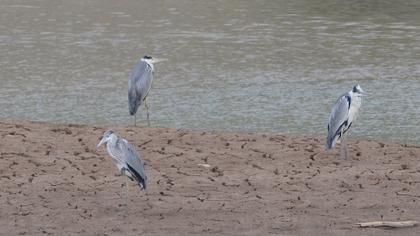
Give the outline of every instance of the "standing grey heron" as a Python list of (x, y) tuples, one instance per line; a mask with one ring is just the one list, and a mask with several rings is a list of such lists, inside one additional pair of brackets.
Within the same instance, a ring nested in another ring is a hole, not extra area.
[(146, 100), (149, 92), (151, 88), (154, 74), (154, 68), (153, 63), (155, 62), (153, 58), (149, 55), (145, 55), (134, 67), (129, 80), (128, 85), (128, 95), (129, 111), (130, 115), (134, 115), (134, 124), (136, 127), (136, 114), (139, 107), (142, 103), (144, 101), (145, 106), (147, 114), (147, 118), (148, 126), (150, 126), (149, 113), (149, 107)]
[(361, 106), (361, 101), (364, 92), (358, 83), (352, 90), (339, 97), (334, 106), (332, 110), (329, 118), (328, 129), (328, 134), (326, 144), (326, 149), (332, 149), (335, 145), (337, 141), (341, 140), (341, 157), (346, 160), (347, 156), (347, 150), (346, 133), (356, 119), (358, 114), (359, 109)]
[[(139, 155), (136, 151), (134, 146), (129, 143), (124, 139), (117, 136), (112, 130), (107, 130), (104, 134), (101, 140), (97, 146), (97, 150), (102, 144), (106, 143), (107, 150), (120, 172), (122, 174), (126, 175), (131, 181), (136, 181), (140, 188), (141, 189), (146, 189), (147, 176), (146, 176), (144, 168), (144, 162), (141, 160)], [(128, 196), (128, 191), (127, 178), (126, 181), (126, 203)]]

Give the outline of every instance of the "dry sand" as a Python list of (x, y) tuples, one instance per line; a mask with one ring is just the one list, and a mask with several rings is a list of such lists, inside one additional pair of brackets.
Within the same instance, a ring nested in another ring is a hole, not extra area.
[[(129, 207), (125, 207), (124, 177), (116, 175), (118, 171), (103, 147), (96, 152), (96, 145), (106, 128), (80, 125), (60, 125), (26, 122), (0, 122), (0, 198), (1, 202), (0, 223), (0, 235), (227, 235), (420, 235), (420, 227), (393, 230), (377, 229), (359, 229), (352, 225), (358, 222), (380, 220), (420, 220), (420, 148), (403, 145), (364, 140), (350, 140), (350, 158), (346, 161), (339, 159), (339, 148), (330, 152), (324, 152), (324, 139), (257, 134), (217, 132), (201, 132), (160, 128), (128, 127), (118, 127), (113, 130), (134, 144), (146, 163), (146, 171), (150, 179), (147, 191), (140, 191), (133, 181), (129, 183)], [(210, 167), (199, 165), (207, 163)]]

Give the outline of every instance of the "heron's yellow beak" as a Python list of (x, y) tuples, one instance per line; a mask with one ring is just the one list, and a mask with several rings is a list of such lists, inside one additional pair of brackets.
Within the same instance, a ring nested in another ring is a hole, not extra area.
[(161, 58), (153, 58), (153, 62), (155, 63), (164, 62), (162, 61), (167, 61), (167, 59)]
[(107, 140), (104, 136), (98, 144), (96, 148), (96, 149), (100, 149), (98, 148), (107, 141)]

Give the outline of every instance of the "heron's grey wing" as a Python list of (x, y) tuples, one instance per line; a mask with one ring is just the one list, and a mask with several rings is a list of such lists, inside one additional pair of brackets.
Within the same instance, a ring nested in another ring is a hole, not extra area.
[(123, 159), (124, 154), (121, 149), (117, 144), (112, 144), (108, 142), (107, 145), (107, 150), (110, 155), (111, 156), (113, 161), (117, 166), (120, 171), (124, 166), (125, 165)]
[(341, 136), (343, 130), (347, 125), (349, 109), (350, 108), (351, 100), (350, 96), (347, 94), (345, 94), (338, 99), (334, 106), (330, 115), (328, 126), (327, 147), (328, 149), (332, 148), (335, 144), (335, 143)]
[(133, 69), (132, 73), (129, 80), (128, 87), (128, 95), (130, 115), (134, 115), (137, 111), (138, 107), (142, 104), (142, 102), (148, 94), (150, 90), (152, 84), (153, 76), (153, 72), (151, 67), (144, 61), (140, 61)]
[(126, 162), (127, 168), (139, 183), (141, 188), (146, 188), (146, 185), (147, 177), (145, 173), (144, 167), (144, 163), (141, 159), (134, 146), (127, 142), (127, 140), (120, 138), (117, 143), (119, 147), (119, 148), (124, 155), (123, 157), (125, 162)]

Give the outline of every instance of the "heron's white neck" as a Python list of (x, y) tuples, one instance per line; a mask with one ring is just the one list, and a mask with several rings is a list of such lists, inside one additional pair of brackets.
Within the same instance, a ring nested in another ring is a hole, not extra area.
[(150, 59), (141, 58), (141, 61), (143, 61), (147, 63), (151, 68), (152, 71), (154, 71), (153, 61)]
[(362, 94), (353, 92), (352, 90), (350, 93), (352, 97), (358, 98), (362, 98)]
[(107, 143), (107, 147), (109, 145), (115, 145), (115, 142), (116, 144), (118, 138), (117, 135), (113, 134), (111, 134), (108, 139)]

